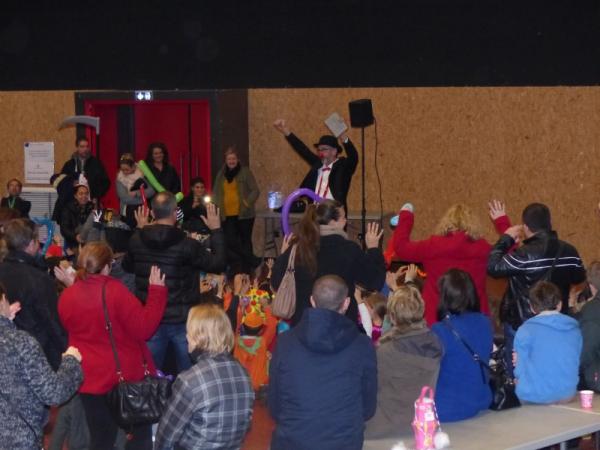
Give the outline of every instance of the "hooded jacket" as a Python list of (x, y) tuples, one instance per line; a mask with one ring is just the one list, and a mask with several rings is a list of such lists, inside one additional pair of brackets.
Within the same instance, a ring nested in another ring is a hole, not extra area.
[(389, 438), (412, 433), (411, 423), (414, 416), (414, 402), (419, 397), (422, 387), (427, 385), (435, 388), (437, 382), (441, 360), (443, 353), (442, 344), (436, 335), (426, 328), (395, 335), (394, 328), (381, 338), (377, 354), (378, 376), (377, 410), (375, 415), (367, 424), (365, 435), (367, 439)]
[[(514, 328), (518, 328), (522, 322), (535, 314), (531, 310), (529, 299), (529, 290), (538, 281), (544, 279), (557, 285), (561, 291), (563, 301), (562, 312), (568, 312), (568, 298), (570, 286), (584, 281), (586, 276), (583, 264), (575, 247), (564, 241), (560, 241), (554, 231), (539, 231), (531, 237), (523, 241), (523, 245), (512, 253), (508, 253), (515, 243), (511, 236), (503, 234), (494, 246), (489, 257), (487, 269), (488, 274), (493, 277), (508, 277), (509, 285), (500, 308), (500, 319)], [(556, 264), (548, 279), (549, 272), (556, 257)]]
[(578, 322), (569, 316), (553, 311), (545, 311), (525, 321), (515, 334), (514, 349), (517, 355), (516, 365), (514, 373), (517, 380), (516, 393), (520, 400), (535, 403), (552, 403), (569, 399), (575, 395), (577, 390), (580, 357), (582, 346), (582, 337)]
[(152, 265), (158, 265), (165, 276), (168, 293), (168, 303), (161, 323), (185, 323), (190, 308), (199, 301), (199, 271), (218, 272), (224, 270), (226, 262), (223, 232), (219, 229), (212, 232), (211, 239), (211, 250), (207, 249), (194, 239), (188, 238), (184, 232), (175, 226), (158, 224), (153, 224), (136, 231), (129, 242), (129, 250), (123, 261), (124, 270), (135, 273), (136, 296), (142, 300), (146, 299), (148, 286), (148, 278)]
[(353, 322), (337, 312), (319, 308), (306, 309), (299, 324), (293, 329), (278, 336), (277, 344), (270, 366), (270, 381), (268, 395), (269, 410), (276, 423), (272, 439), (271, 449), (297, 450), (301, 449), (338, 450), (362, 449), (364, 422), (375, 414), (377, 387), (377, 369), (375, 352), (369, 337), (360, 333)]

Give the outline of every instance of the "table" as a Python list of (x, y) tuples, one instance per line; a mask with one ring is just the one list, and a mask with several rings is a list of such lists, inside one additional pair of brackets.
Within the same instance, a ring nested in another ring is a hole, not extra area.
[[(262, 255), (265, 257), (269, 256), (274, 257), (278, 256), (280, 245), (277, 245), (277, 239), (282, 237), (281, 213), (270, 210), (258, 210), (255, 217), (264, 221), (264, 239)], [(360, 222), (362, 218), (360, 212), (350, 212), (347, 216), (348, 223), (347, 228), (349, 235), (358, 235), (361, 231), (361, 227)], [(304, 213), (289, 213), (289, 219), (290, 227), (299, 222)], [(369, 222), (380, 220), (380, 213), (368, 212), (365, 219)]]
[[(443, 424), (442, 429), (450, 436), (451, 450), (498, 450), (502, 449), (519, 450), (533, 450), (560, 443), (562, 449), (566, 448), (566, 441), (600, 431), (600, 397), (595, 396), (594, 409), (589, 411), (580, 408), (578, 401), (563, 405), (528, 405), (500, 412), (484, 411), (474, 418), (459, 422)], [(401, 439), (409, 449), (415, 444), (412, 436), (404, 436), (397, 439), (375, 440), (365, 441), (363, 450), (388, 450)]]

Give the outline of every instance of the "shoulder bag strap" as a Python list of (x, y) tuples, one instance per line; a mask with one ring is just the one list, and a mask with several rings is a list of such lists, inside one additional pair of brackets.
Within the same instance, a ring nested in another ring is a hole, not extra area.
[(112, 324), (110, 320), (106, 302), (106, 286), (107, 282), (105, 282), (102, 287), (102, 302), (105, 320), (107, 330), (109, 334), (109, 338), (111, 345), (112, 350), (116, 365), (117, 374), (120, 381), (124, 381), (121, 368), (120, 362), (117, 351), (112, 329)]
[(481, 360), (481, 358), (464, 339), (457, 331), (452, 325), (449, 318), (445, 318), (442, 322), (451, 332), (454, 336), (467, 350), (470, 354), (474, 361), (478, 363), (481, 370), (482, 378), (485, 383), (484, 369), (490, 371), (491, 369), (488, 363)]
[(294, 244), (291, 249), (288, 261), (287, 270), (288, 271), (294, 271), (295, 263), (295, 258), (297, 246), (297, 244)]

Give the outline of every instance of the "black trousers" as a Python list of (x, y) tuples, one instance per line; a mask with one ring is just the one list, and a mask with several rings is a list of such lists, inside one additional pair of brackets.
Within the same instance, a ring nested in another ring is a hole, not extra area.
[[(118, 426), (114, 420), (107, 406), (105, 395), (80, 394), (81, 401), (85, 412), (90, 434), (90, 450), (113, 450), (117, 436)], [(127, 439), (126, 450), (152, 450), (153, 445), (152, 440), (152, 425), (142, 425), (144, 426), (133, 427), (131, 431), (131, 439)]]
[(260, 263), (260, 259), (255, 256), (253, 252), (252, 239), (252, 233), (254, 222), (254, 218), (246, 219), (239, 219), (238, 216), (227, 216), (225, 220), (222, 224), (227, 246), (227, 261), (231, 272), (236, 273), (250, 273)]

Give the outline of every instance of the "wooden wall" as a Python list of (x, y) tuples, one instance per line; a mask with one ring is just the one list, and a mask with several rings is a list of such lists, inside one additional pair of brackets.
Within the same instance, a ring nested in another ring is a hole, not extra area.
[(11, 178), (16, 177), (24, 181), (24, 157), (23, 144), (28, 141), (55, 141), (55, 172), (61, 169), (62, 165), (74, 150), (75, 128), (67, 128), (59, 131), (58, 126), (65, 117), (74, 114), (74, 97), (72, 91), (29, 91), (25, 92), (0, 92), (0, 167), (0, 193), (5, 194), (5, 181)]
[[(487, 201), (497, 197), (507, 203), (509, 215), (518, 223), (523, 207), (534, 201), (544, 202), (552, 209), (554, 226), (562, 237), (576, 245), (587, 261), (600, 257), (600, 220), (594, 211), (600, 197), (600, 160), (598, 154), (600, 107), (600, 87), (494, 88), (259, 89), (249, 91), (249, 132), (251, 167), (259, 180), (262, 192), (259, 205), (266, 206), (266, 193), (271, 185), (279, 184), (287, 194), (299, 185), (308, 168), (271, 125), (276, 118), (285, 118), (292, 130), (309, 145), (328, 132), (322, 120), (335, 110), (346, 117), (350, 100), (371, 97), (377, 122), (377, 140), (374, 126), (366, 130), (367, 211), (379, 211), (378, 187), (374, 166), (375, 147), (377, 142), (385, 212), (396, 210), (406, 201), (414, 203), (416, 210), (414, 238), (423, 238), (432, 233), (437, 222), (450, 205), (462, 201), (475, 210), (490, 241), (496, 238), (487, 216)], [(360, 210), (360, 165), (354, 177), (349, 197), (349, 210)], [(349, 135), (356, 144), (360, 144), (360, 131), (354, 128)]]
[[(487, 217), (487, 201), (493, 197), (507, 201), (509, 213), (516, 223), (524, 206), (533, 201), (546, 202), (553, 212), (554, 226), (562, 237), (576, 245), (587, 262), (600, 257), (600, 221), (594, 212), (600, 196), (600, 159), (598, 155), (600, 136), (600, 87), (497, 88), (275, 89), (256, 89), (248, 91), (249, 139), (251, 167), (258, 179), (262, 192), (258, 207), (266, 206), (266, 194), (270, 186), (279, 185), (287, 194), (297, 187), (308, 168), (293, 152), (281, 135), (273, 129), (272, 122), (279, 117), (285, 118), (293, 131), (310, 145), (327, 132), (322, 120), (335, 110), (347, 117), (347, 102), (360, 98), (371, 98), (377, 122), (378, 153), (385, 212), (397, 210), (405, 201), (412, 201), (416, 207), (415, 239), (431, 234), (437, 222), (447, 207), (456, 202), (465, 202), (476, 211), (490, 240), (496, 239)], [(0, 140), (1, 144), (0, 185), (13, 176), (23, 178), (23, 142), (38, 140), (54, 140), (56, 165), (60, 166), (72, 152), (75, 129), (57, 130), (62, 118), (75, 113), (73, 91), (37, 91), (32, 92), (0, 92)], [(375, 126), (366, 130), (367, 208), (369, 212), (378, 212), (378, 190), (374, 167), (376, 141)], [(349, 198), (350, 210), (360, 210), (360, 166), (354, 178)], [(352, 128), (350, 134), (355, 144), (360, 145), (360, 131)]]

